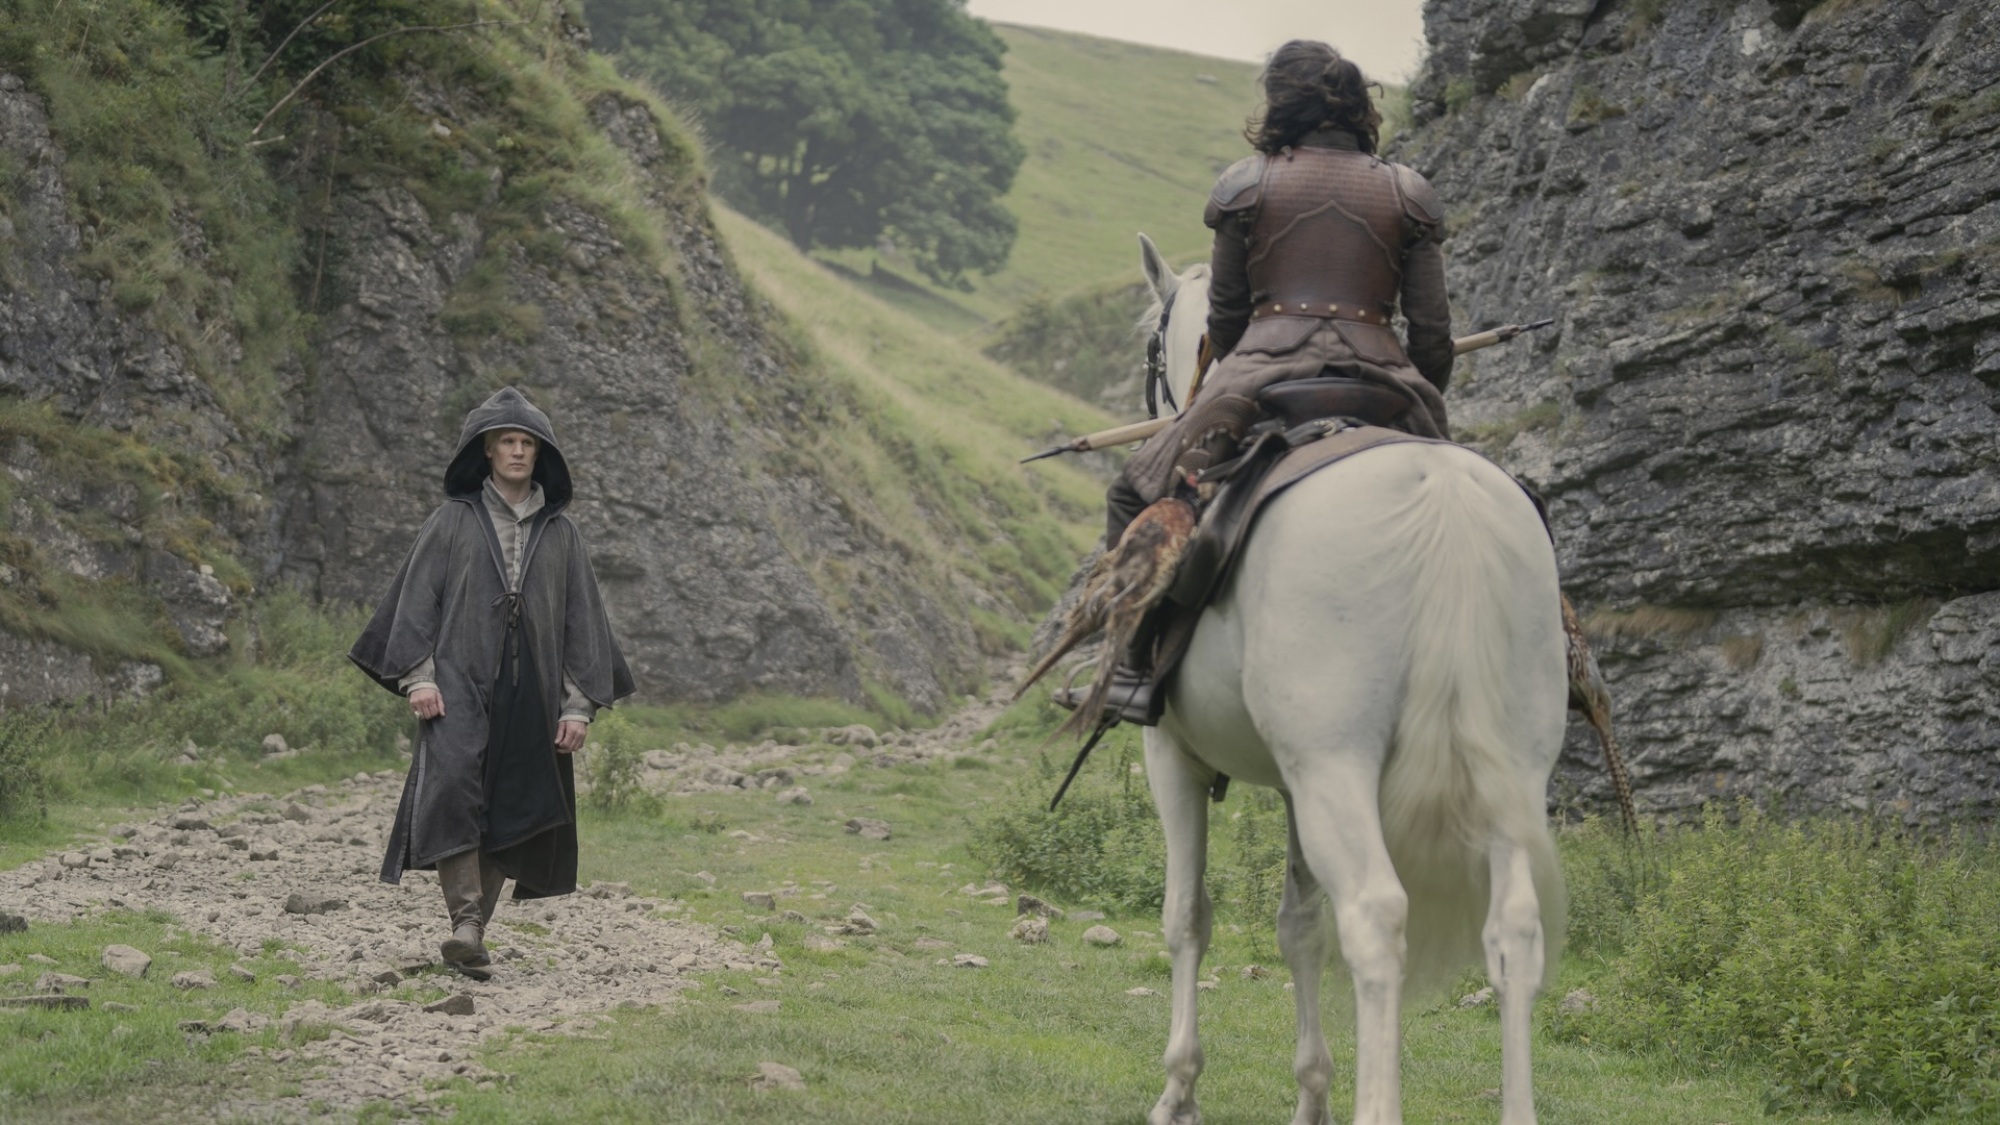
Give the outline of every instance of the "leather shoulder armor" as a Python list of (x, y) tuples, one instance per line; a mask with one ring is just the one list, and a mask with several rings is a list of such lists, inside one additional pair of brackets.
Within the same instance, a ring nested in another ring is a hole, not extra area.
[(1415, 223), (1426, 226), (1435, 226), (1443, 222), (1445, 215), (1435, 190), (1425, 177), (1406, 165), (1391, 163), (1406, 216)]
[(1262, 195), (1262, 184), (1268, 158), (1262, 154), (1254, 154), (1233, 164), (1223, 172), (1212, 189), (1205, 211), (1204, 223), (1213, 229), (1224, 215), (1248, 210), (1256, 206)]

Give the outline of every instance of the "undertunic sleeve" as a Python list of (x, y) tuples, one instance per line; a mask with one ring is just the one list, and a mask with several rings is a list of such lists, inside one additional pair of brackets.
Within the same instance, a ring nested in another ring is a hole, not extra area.
[(593, 721), (597, 706), (581, 690), (566, 670), (563, 676), (564, 701), (559, 721), (574, 721), (587, 724)]

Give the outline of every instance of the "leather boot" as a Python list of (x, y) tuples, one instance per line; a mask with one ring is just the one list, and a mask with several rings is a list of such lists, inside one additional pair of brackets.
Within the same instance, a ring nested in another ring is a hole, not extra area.
[(441, 859), (436, 864), (453, 932), (441, 945), (441, 957), (449, 966), (483, 967), (491, 962), (483, 942), (482, 889), (480, 855), (476, 849)]
[(505, 883), (506, 877), (499, 865), (482, 851), (479, 866), (482, 889), (481, 906), (482, 940), (484, 931), (490, 924)]

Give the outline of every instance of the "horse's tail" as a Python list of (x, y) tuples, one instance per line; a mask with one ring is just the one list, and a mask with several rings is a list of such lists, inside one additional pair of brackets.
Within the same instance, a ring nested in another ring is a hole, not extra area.
[(1547, 823), (1544, 762), (1554, 749), (1533, 744), (1549, 735), (1534, 728), (1547, 709), (1522, 705), (1522, 689), (1539, 681), (1522, 673), (1521, 638), (1547, 632), (1552, 670), (1549, 705), (1561, 717), (1565, 691), (1554, 571), (1544, 535), (1527, 503), (1496, 502), (1496, 486), (1514, 487), (1488, 465), (1447, 465), (1427, 475), (1401, 518), (1399, 567), (1412, 578), (1404, 703), (1379, 793), (1387, 846), (1410, 900), (1408, 980), (1440, 986), (1478, 954), (1490, 889), (1487, 856), (1492, 841), (1506, 839), (1527, 851), (1542, 914), (1547, 967), (1558, 962), (1565, 908), (1560, 870)]

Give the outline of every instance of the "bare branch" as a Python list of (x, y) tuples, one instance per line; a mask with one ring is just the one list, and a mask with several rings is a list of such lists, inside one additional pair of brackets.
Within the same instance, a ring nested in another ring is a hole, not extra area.
[(332, 7), (342, 0), (327, 0), (327, 2), (298, 24), (277, 46), (244, 85), (245, 90), (252, 87), (261, 76), (276, 60), (293, 39)]
[(254, 139), (277, 112), (292, 100), (316, 77), (335, 62), (346, 56), (383, 39), (406, 33), (442, 33), (491, 26), (517, 26), (521, 21), (499, 21), (476, 20), (452, 25), (424, 25), (401, 27), (372, 36), (333, 54), (309, 72), (282, 98), (269, 109), (250, 134)]

